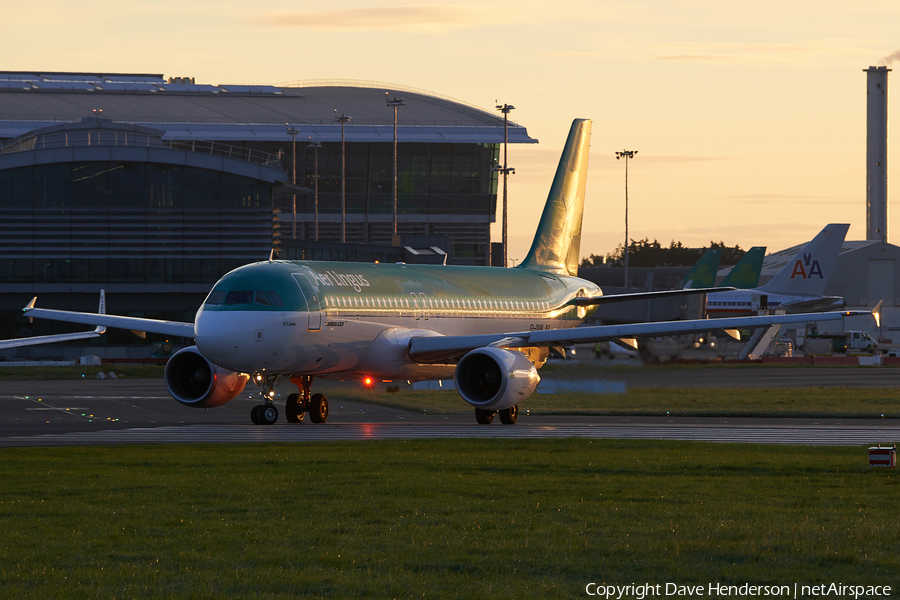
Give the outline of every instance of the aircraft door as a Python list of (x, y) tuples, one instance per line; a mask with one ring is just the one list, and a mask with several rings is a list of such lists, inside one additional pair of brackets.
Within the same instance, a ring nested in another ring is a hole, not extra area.
[(429, 320), (429, 309), (426, 297), (424, 292), (419, 292), (420, 300), (421, 298), (423, 316), (425, 320)]
[(418, 302), (418, 298), (415, 292), (410, 292), (410, 293), (415, 320), (420, 320), (420, 314)]
[(768, 310), (768, 296), (765, 294), (753, 294), (751, 297), (751, 309), (755, 312)]
[(299, 285), (301, 292), (306, 302), (308, 311), (308, 330), (313, 331), (317, 331), (321, 330), (322, 318), (320, 301), (318, 287), (304, 274), (295, 273), (293, 276)]

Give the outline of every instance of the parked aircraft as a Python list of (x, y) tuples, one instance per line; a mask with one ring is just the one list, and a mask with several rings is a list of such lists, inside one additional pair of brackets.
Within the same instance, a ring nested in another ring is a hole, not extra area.
[(731, 287), (739, 289), (750, 289), (756, 287), (758, 283), (760, 275), (766, 248), (757, 246), (751, 248), (743, 255), (739, 261), (728, 273), (718, 287)]
[(760, 310), (782, 309), (792, 314), (816, 311), (832, 310), (843, 306), (843, 298), (822, 295), (833, 271), (846, 234), (849, 228), (849, 224), (829, 224), (814, 238), (765, 285), (757, 288), (726, 291), (710, 293), (707, 299), (707, 313), (711, 316), (731, 316), (755, 314)]
[(719, 263), (723, 252), (723, 248), (709, 248), (692, 268), (684, 277), (679, 284), (677, 288), (684, 289), (691, 289), (714, 286)]
[(474, 408), (477, 422), (490, 423), (498, 411), (502, 423), (516, 423), (519, 404), (533, 393), (540, 380), (537, 371), (553, 348), (598, 341), (699, 332), (724, 328), (753, 328), (779, 323), (836, 320), (855, 313), (751, 317), (576, 328), (599, 303), (712, 291), (708, 288), (607, 296), (592, 282), (577, 278), (591, 121), (578, 119), (573, 123), (531, 248), (525, 259), (515, 268), (432, 265), (380, 264), (271, 260), (243, 266), (225, 275), (214, 285), (192, 324), (34, 308), (34, 300), (24, 309), (26, 316), (152, 332), (195, 339), (196, 345), (177, 352), (166, 364), (165, 381), (171, 396), (186, 406), (205, 408), (218, 406), (237, 396), (251, 380), (261, 387), (262, 402), (253, 408), (250, 419), (259, 424), (273, 424), (278, 417), (273, 388), (279, 378), (288, 377), (299, 389), (285, 401), (287, 421), (298, 423), (308, 411), (313, 422), (324, 422), (329, 414), (327, 397), (310, 393), (313, 377), (359, 380), (416, 380), (454, 378), (461, 397)]

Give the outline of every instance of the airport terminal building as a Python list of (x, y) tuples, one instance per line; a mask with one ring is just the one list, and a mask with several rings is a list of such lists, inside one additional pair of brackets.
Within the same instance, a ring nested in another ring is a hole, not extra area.
[[(168, 78), (155, 74), (0, 72), (0, 290), (0, 339), (65, 332), (72, 329), (60, 323), (28, 322), (17, 315), (35, 294), (43, 307), (95, 311), (100, 289), (106, 289), (109, 312), (189, 322), (209, 288), (224, 273), (240, 265), (266, 259), (273, 247), (281, 258), (312, 258), (309, 248), (342, 241), (390, 246), (393, 240), (393, 170), (394, 112), (385, 99), (402, 98), (397, 124), (397, 233), (401, 240), (426, 240), (447, 254), (448, 263), (482, 265), (490, 263), (490, 225), (496, 220), (497, 174), (494, 169), (505, 134), (501, 116), (431, 93), (358, 82), (299, 82), (283, 86), (203, 85), (190, 78)], [(523, 126), (509, 122), (509, 143), (535, 143)], [(128, 332), (110, 332), (95, 344), (121, 344), (129, 342)]]

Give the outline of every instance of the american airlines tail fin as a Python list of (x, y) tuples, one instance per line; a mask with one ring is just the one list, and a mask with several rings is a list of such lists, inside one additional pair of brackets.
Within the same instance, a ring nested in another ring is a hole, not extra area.
[(718, 287), (733, 287), (739, 289), (750, 289), (755, 288), (758, 284), (766, 248), (758, 246), (749, 249), (742, 257), (739, 261), (728, 273)]
[(709, 248), (701, 257), (691, 270), (688, 272), (678, 285), (678, 289), (687, 289), (706, 288), (714, 286), (717, 271), (723, 250), (722, 248)]
[(774, 276), (772, 280), (760, 288), (760, 291), (772, 293), (822, 295), (832, 273), (850, 224), (829, 224)]
[(591, 128), (592, 122), (588, 119), (576, 119), (572, 124), (531, 249), (518, 267), (573, 276), (577, 275), (579, 260), (585, 190), (587, 175)]

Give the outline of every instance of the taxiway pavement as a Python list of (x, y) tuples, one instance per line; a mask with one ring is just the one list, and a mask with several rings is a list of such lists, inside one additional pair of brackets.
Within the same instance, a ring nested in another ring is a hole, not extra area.
[[(182, 406), (170, 397), (162, 380), (5, 381), (0, 396), (0, 446), (22, 446), (112, 444), (284, 442), (373, 439), (419, 439), (441, 437), (551, 438), (556, 437), (671, 439), (811, 445), (855, 445), (890, 444), (900, 441), (900, 419), (697, 418), (693, 417), (579, 416), (525, 415), (525, 406), (516, 426), (502, 426), (497, 420), (492, 426), (474, 426), (472, 415), (433, 415), (330, 398), (331, 410), (327, 425), (289, 425), (282, 419), (274, 426), (255, 426), (249, 423), (249, 411), (258, 401), (252, 390), (215, 409), (194, 409)], [(900, 369), (874, 368), (794, 369), (777, 368), (709, 369), (639, 369), (613, 372), (610, 379), (621, 380), (634, 387), (715, 387), (868, 386), (900, 388)]]

